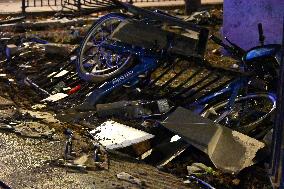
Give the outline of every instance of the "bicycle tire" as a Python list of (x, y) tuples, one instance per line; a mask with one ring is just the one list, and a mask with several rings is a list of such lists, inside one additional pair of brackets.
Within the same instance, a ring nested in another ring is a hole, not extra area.
[[(245, 125), (241, 125), (240, 127), (236, 128), (232, 127), (232, 129), (236, 130), (245, 134), (249, 134), (254, 130), (262, 123), (270, 118), (276, 108), (276, 98), (274, 94), (268, 93), (252, 93), (254, 94), (249, 94), (245, 96), (240, 96), (235, 99), (235, 103), (237, 103), (243, 100), (251, 100), (256, 99), (265, 98), (269, 100), (271, 104), (271, 107), (267, 113), (260, 117), (256, 120), (250, 123)], [(229, 100), (223, 100), (210, 105), (204, 109), (201, 113), (201, 116), (206, 117), (210, 119), (209, 113), (212, 112), (212, 108), (216, 113), (216, 109), (217, 110), (221, 108), (224, 107), (228, 104)], [(216, 119), (212, 119), (212, 116), (211, 118), (214, 122), (217, 118)]]
[(90, 72), (89, 72), (84, 68), (83, 63), (84, 50), (86, 49), (88, 41), (89, 41), (92, 36), (101, 25), (107, 21), (112, 20), (110, 19), (115, 19), (123, 21), (123, 20), (127, 19), (127, 15), (122, 14), (118, 13), (111, 13), (102, 17), (96, 22), (95, 22), (89, 30), (82, 43), (79, 50), (79, 54), (76, 62), (76, 66), (78, 74), (81, 78), (87, 81), (96, 82), (107, 80), (107, 79), (112, 78), (118, 75), (128, 68), (130, 66), (132, 58), (132, 55), (129, 54), (124, 63), (118, 68), (112, 72), (106, 74), (102, 74), (100, 75)]

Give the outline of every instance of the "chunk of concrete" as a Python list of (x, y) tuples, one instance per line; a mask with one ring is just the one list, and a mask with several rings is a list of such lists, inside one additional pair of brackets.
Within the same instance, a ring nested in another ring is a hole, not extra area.
[(192, 165), (188, 166), (187, 165), (188, 175), (198, 174), (202, 174), (212, 172), (214, 172), (212, 168), (207, 166), (202, 163), (193, 163)]
[(25, 122), (15, 126), (15, 132), (23, 136), (37, 138), (42, 138), (40, 137), (48, 138), (52, 137), (55, 131), (54, 129), (50, 129), (47, 125), (36, 122)]
[(154, 137), (154, 135), (145, 132), (116, 122), (114, 121), (107, 121), (95, 129), (90, 132), (94, 137), (95, 141), (96, 140), (107, 149), (117, 149), (122, 148), (148, 140)]
[(265, 146), (264, 143), (238, 132), (232, 130), (228, 128), (215, 123), (209, 119), (201, 117), (186, 109), (178, 107), (176, 111), (171, 114), (162, 124), (167, 128), (171, 130), (176, 133), (189, 143), (207, 154), (215, 166), (219, 169), (225, 172), (233, 173), (237, 173), (243, 169), (252, 165), (255, 163), (254, 160), (257, 152)]
[(39, 119), (40, 119), (44, 122), (48, 124), (59, 123), (61, 122), (55, 118), (53, 114), (46, 112), (35, 111), (25, 110), (20, 110), (20, 113), (24, 114), (28, 114), (34, 118)]
[(127, 181), (133, 184), (136, 184), (140, 186), (145, 186), (145, 182), (140, 180), (140, 179), (137, 178), (133, 176), (128, 173), (124, 172), (120, 172), (122, 173), (117, 174), (117, 178), (121, 180)]

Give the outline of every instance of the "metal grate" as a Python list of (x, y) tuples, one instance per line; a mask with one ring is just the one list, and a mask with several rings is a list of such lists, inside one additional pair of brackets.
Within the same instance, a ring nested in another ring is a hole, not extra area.
[(27, 8), (38, 7), (36, 8), (41, 7), (61, 7), (63, 4), (64, 0), (22, 0), (22, 12), (25, 13)]
[(185, 61), (181, 61), (165, 67), (160, 67), (154, 71), (151, 75), (151, 82), (141, 89), (142, 91), (139, 96), (146, 98), (159, 100), (158, 99), (166, 98), (178, 105), (186, 104), (190, 104), (203, 97), (213, 93), (219, 91), (225, 87), (239, 76), (239, 74), (232, 71), (227, 71), (223, 69), (207, 66), (197, 63)]
[[(49, 7), (61, 7), (69, 10), (82, 11), (91, 9), (95, 11), (96, 10), (100, 10), (109, 8), (115, 5), (112, 0), (22, 0), (22, 12), (25, 13), (27, 8)], [(140, 3), (140, 5), (146, 5), (149, 3), (157, 3), (161, 2), (165, 3), (170, 2), (174, 2), (183, 1), (181, 0), (121, 0), (122, 2), (135, 3)]]

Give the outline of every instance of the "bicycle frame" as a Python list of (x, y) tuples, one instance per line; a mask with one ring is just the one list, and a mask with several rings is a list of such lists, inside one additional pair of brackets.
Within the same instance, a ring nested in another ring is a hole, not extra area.
[(106, 95), (110, 94), (113, 90), (117, 89), (130, 82), (130, 83), (135, 82), (139, 79), (138, 76), (147, 72), (154, 70), (158, 66), (157, 61), (155, 58), (149, 57), (144, 57), (139, 60), (141, 61), (139, 64), (128, 70), (123, 74), (117, 77), (116, 77), (110, 81), (106, 82), (89, 94), (88, 93), (86, 101), (84, 104), (93, 109), (92, 107), (102, 100)]
[[(211, 103), (214, 100), (219, 99), (223, 99), (224, 97), (229, 95), (227, 107), (226, 105), (226, 111), (214, 122), (219, 122), (223, 119), (231, 112), (234, 107), (236, 98), (237, 98), (240, 93), (240, 90), (248, 85), (249, 76), (244, 76), (236, 79), (227, 86), (219, 91), (212, 94), (206, 95), (203, 97), (197, 100), (197, 101), (190, 105), (193, 109), (196, 114), (200, 114), (206, 107), (206, 105)], [(201, 107), (203, 108), (198, 108)]]

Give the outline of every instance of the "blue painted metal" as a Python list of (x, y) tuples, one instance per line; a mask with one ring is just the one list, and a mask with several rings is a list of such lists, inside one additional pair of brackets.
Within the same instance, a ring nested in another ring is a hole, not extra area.
[[(236, 94), (243, 85), (243, 82), (240, 81), (241, 78), (237, 78), (237, 79), (224, 88), (219, 91), (216, 92), (207, 96), (205, 96), (201, 98), (198, 100), (198, 104), (207, 104), (211, 102), (211, 101), (219, 96), (222, 96), (226, 94), (232, 93), (233, 90), (234, 92), (234, 94)], [(231, 95), (234, 96), (235, 96), (235, 95)], [(232, 99), (231, 97), (230, 99)], [(232, 104), (231, 105), (232, 107)]]
[(198, 183), (203, 189), (217, 189), (208, 183), (200, 179), (193, 175), (190, 176), (188, 176), (188, 178), (190, 181), (194, 181)]
[(244, 58), (244, 61), (253, 61), (259, 59), (267, 58), (268, 57), (275, 56), (278, 51), (280, 50), (281, 46), (282, 45), (276, 44), (270, 44), (272, 45), (268, 45), (256, 47), (248, 51)]
[(110, 81), (106, 82), (87, 96), (86, 103), (92, 106), (93, 106), (99, 102), (103, 98), (114, 90), (130, 82), (134, 82), (139, 79), (138, 76), (145, 73), (146, 72), (154, 70), (158, 66), (157, 61), (155, 58), (151, 57), (142, 57), (140, 61), (142, 61), (140, 63), (133, 68), (128, 70), (123, 74), (117, 77), (116, 77)]
[(45, 40), (39, 38), (33, 37), (35, 38), (31, 38), (30, 41), (33, 42), (41, 44), (48, 44), (49, 42)]

